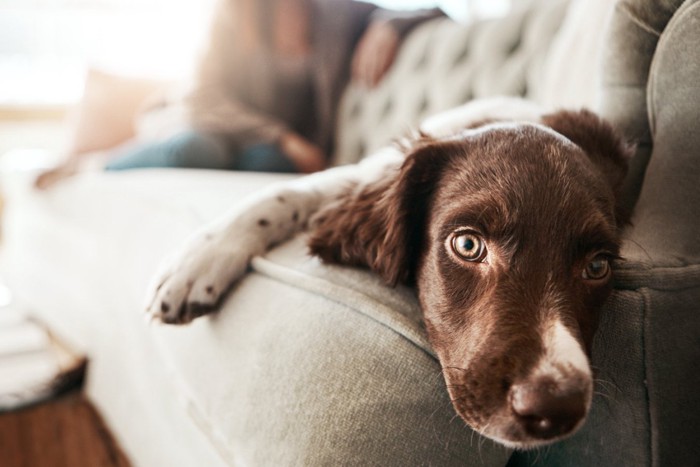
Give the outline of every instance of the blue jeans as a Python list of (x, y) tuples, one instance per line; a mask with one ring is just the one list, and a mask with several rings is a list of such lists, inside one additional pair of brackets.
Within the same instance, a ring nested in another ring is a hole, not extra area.
[(223, 139), (214, 135), (193, 131), (187, 131), (178, 134), (164, 141), (148, 144), (132, 150), (116, 158), (108, 163), (104, 170), (113, 171), (140, 168), (190, 168), (293, 173), (297, 171), (295, 167), (284, 153), (274, 144), (258, 144), (250, 146), (237, 153), (229, 149)]

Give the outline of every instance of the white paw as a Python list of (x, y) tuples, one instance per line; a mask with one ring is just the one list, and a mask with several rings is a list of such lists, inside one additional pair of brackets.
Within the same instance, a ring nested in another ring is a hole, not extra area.
[(152, 284), (146, 309), (151, 319), (171, 324), (186, 324), (196, 318), (214, 311), (233, 284), (245, 273), (253, 255), (258, 252), (257, 247), (259, 240), (250, 235), (231, 238), (221, 232), (204, 232), (190, 240), (184, 248), (168, 259)]
[(184, 247), (166, 261), (151, 286), (146, 311), (153, 320), (175, 324), (183, 324), (215, 310), (231, 287), (246, 271), (253, 256), (263, 254), (270, 246), (287, 239), (304, 225), (313, 211), (319, 197), (312, 189), (283, 189), (273, 187), (267, 191), (259, 193), (236, 206), (234, 210), (190, 239)]

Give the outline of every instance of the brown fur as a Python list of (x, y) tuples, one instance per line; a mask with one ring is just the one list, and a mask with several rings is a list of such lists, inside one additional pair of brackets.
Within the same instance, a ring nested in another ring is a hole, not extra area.
[[(589, 353), (600, 309), (611, 290), (611, 277), (603, 281), (582, 280), (582, 271), (599, 251), (612, 261), (619, 253), (619, 231), (626, 218), (616, 205), (616, 196), (623, 180), (630, 150), (609, 124), (589, 112), (560, 112), (544, 116), (541, 122), (566, 138), (532, 125), (491, 125), (438, 141), (423, 136), (414, 145), (401, 168), (378, 183), (353, 192), (321, 212), (309, 242), (311, 251), (327, 262), (369, 267), (391, 285), (402, 282), (416, 285), (429, 337), (444, 369), (445, 380), (456, 411), (474, 428), (522, 448), (540, 443), (514, 418), (511, 399), (514, 385), (528, 383), (529, 373), (544, 351), (541, 330), (549, 320), (559, 319)], [(489, 252), (489, 263), (474, 263), (457, 260), (446, 245), (454, 230), (466, 227), (482, 235)], [(560, 432), (540, 437), (545, 440), (568, 433)], [(571, 374), (573, 386), (579, 376)]]

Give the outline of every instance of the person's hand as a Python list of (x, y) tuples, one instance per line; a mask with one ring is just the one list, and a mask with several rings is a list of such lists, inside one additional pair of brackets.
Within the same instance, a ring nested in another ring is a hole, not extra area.
[(310, 173), (322, 170), (325, 166), (325, 158), (321, 149), (301, 136), (291, 131), (285, 133), (281, 136), (279, 141), (280, 149), (285, 153), (300, 172), (305, 173)]
[(51, 187), (56, 183), (75, 174), (77, 171), (77, 164), (73, 159), (69, 159), (61, 165), (43, 172), (34, 180), (34, 187), (40, 190), (45, 190)]
[(371, 23), (364, 33), (357, 45), (352, 60), (351, 69), (353, 81), (371, 88), (378, 84), (392, 64), (399, 48), (400, 42), (399, 33), (386, 21), (376, 21)]

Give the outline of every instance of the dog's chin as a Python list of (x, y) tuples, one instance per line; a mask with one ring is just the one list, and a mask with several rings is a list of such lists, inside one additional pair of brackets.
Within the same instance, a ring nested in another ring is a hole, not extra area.
[(585, 416), (581, 419), (567, 431), (551, 436), (545, 438), (535, 437), (526, 432), (514, 417), (507, 415), (497, 416), (482, 428), (474, 427), (475, 430), (482, 435), (510, 449), (523, 450), (531, 450), (546, 446), (565, 439), (571, 436), (578, 431), (585, 422), (586, 418)]

